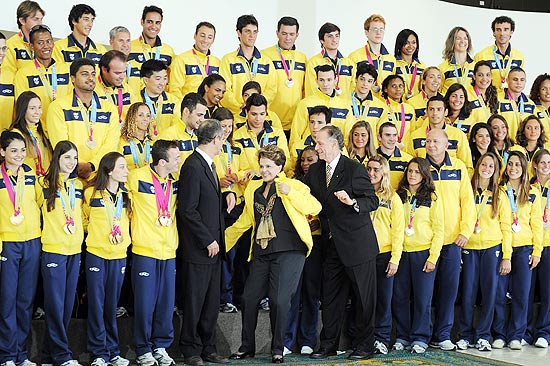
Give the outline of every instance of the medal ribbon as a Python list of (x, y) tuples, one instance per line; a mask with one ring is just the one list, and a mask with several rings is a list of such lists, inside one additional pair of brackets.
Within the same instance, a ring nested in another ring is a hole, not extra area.
[(25, 180), (23, 168), (20, 166), (17, 171), (17, 178), (15, 188), (11, 179), (8, 174), (4, 163), (2, 163), (1, 168), (1, 173), (11, 202), (14, 208), (14, 212), (13, 215), (16, 216), (21, 213), (21, 207), (23, 200)]
[(91, 107), (91, 111), (88, 111), (79, 97), (75, 94), (82, 116), (84, 122), (88, 131), (89, 141), (93, 141), (94, 124), (96, 120), (97, 114), (97, 105), (96, 101), (94, 97), (92, 97)]
[(30, 128), (29, 130), (28, 128), (29, 135), (30, 133), (31, 140), (35, 149), (37, 157), (35, 162), (36, 172), (37, 175), (44, 175), (45, 173), (43, 166), (43, 159), (41, 151), (38, 140), (37, 139), (34, 135)]
[[(411, 79), (409, 87), (407, 93), (407, 95), (412, 95), (417, 75), (417, 65), (415, 64), (411, 75)], [(407, 67), (405, 67), (405, 69), (410, 75), (410, 66), (407, 71)]]
[(520, 94), (519, 101), (519, 107), (518, 104), (514, 99), (511, 94), (509, 90), (507, 90), (507, 95), (509, 99), (513, 102), (512, 105), (513, 108), (515, 112), (520, 114), (520, 122), (522, 121), (522, 117), (524, 113), (525, 107), (524, 102)]
[(138, 148), (134, 139), (133, 139), (129, 141), (129, 144), (132, 156), (132, 159), (136, 168), (141, 167), (150, 162), (150, 149), (151, 151), (150, 141), (148, 140), (145, 141), (145, 146), (143, 147), (145, 156), (144, 160), (141, 159), (142, 154), (138, 149)]
[(509, 199), (512, 212), (513, 216), (513, 224), (517, 225), (519, 220), (519, 215), (518, 211), (519, 211), (516, 199), (514, 195), (512, 187), (508, 183), (507, 186), (507, 194)]
[[(142, 47), (143, 55), (146, 60), (153, 58), (152, 54), (153, 53), (147, 50), (147, 46), (142, 35), (140, 35), (139, 39), (142, 43)], [(156, 46), (156, 48), (154, 58), (156, 60), (160, 60), (160, 46)], [(153, 47), (150, 47), (151, 51)]]
[(58, 190), (58, 194), (61, 202), (62, 207), (66, 222), (64, 223), (67, 225), (74, 225), (74, 218), (75, 196), (75, 187), (74, 180), (70, 179), (69, 182), (69, 189), (67, 193), (66, 187)]
[(548, 222), (548, 210), (550, 207), (550, 194), (548, 186), (543, 189), (543, 198), (545, 193), (546, 195), (546, 202), (543, 214), (543, 222), (546, 223)]
[(293, 81), (292, 76), (293, 70), (294, 72), (293, 66), (295, 63), (295, 54), (296, 53), (292, 52), (292, 59), (289, 63), (288, 67), (286, 61), (283, 56), (282, 51), (278, 44), (277, 43), (276, 48), (283, 65), (284, 70), (287, 76), (287, 81)]
[(482, 95), (477, 86), (474, 86), (474, 89), (476, 96), (480, 103), (484, 111), (487, 118), (487, 120), (490, 116), (489, 110)]
[(264, 147), (268, 145), (269, 143), (269, 136), (268, 132), (264, 130), (264, 136), (262, 138), (262, 142), (260, 147)]
[(122, 121), (123, 103), (123, 89), (124, 88), (120, 87), (116, 89), (118, 89), (117, 98), (117, 103), (119, 119), (119, 122), (122, 126), (123, 121)]
[(414, 217), (415, 211), (417, 206), (416, 203), (416, 197), (413, 197), (412, 200), (412, 204), (409, 213), (409, 218), (407, 227), (410, 229), (412, 229)]
[(479, 227), (479, 222), (480, 220), (487, 203), (489, 198), (489, 196), (482, 193), (482, 197), (477, 212), (477, 217), (475, 225), (475, 227)]
[[(370, 64), (374, 66), (374, 62), (369, 49), (369, 45), (367, 43), (365, 46), (365, 50), (368, 62)], [(380, 68), (381, 62), (377, 58), (377, 62), (376, 69), (378, 73), (379, 75), (380, 73)], [(375, 81), (375, 85), (378, 85), (378, 81), (376, 79)]]
[(58, 87), (56, 68), (55, 64), (51, 66), (51, 83), (48, 79), (45, 70), (35, 58), (33, 62), (38, 73), (39, 71), (39, 76), (42, 81), (44, 88), (52, 101), (56, 100), (56, 94)]
[(158, 217), (165, 217), (170, 218), (171, 216), (169, 209), (171, 194), (171, 181), (167, 180), (166, 186), (166, 190), (164, 190), (159, 180), (155, 174), (151, 173), (152, 177), (156, 200), (157, 206)]
[(103, 191), (102, 196), (108, 222), (111, 228), (111, 232), (112, 236), (122, 235), (120, 227), (120, 222), (122, 214), (123, 204), (123, 200), (122, 193), (120, 189), (116, 196), (116, 202), (113, 202), (110, 193)]
[[(498, 67), (501, 78), (501, 82), (503, 85), (506, 81), (506, 78), (510, 70), (512, 62), (510, 61), (511, 55), (506, 55), (509, 56), (509, 60), (505, 60), (506, 56), (503, 58), (502, 63), (497, 53), (497, 49), (494, 45), (492, 48), (494, 59)], [(503, 67), (504, 65), (504, 70), (505, 72), (503, 74)]]
[(232, 174), (231, 164), (233, 159), (232, 158), (232, 148), (229, 142), (227, 141), (226, 140), (225, 147), (226, 145), (227, 155), (227, 163), (228, 161), (227, 167), (227, 171), (228, 175)]
[(194, 48), (193, 47), (192, 52), (197, 60), (197, 64), (200, 70), (202, 75), (207, 76), (208, 74), (209, 68), (209, 64), (210, 60), (209, 59), (209, 55), (206, 55), (206, 63), (204, 66), (203, 64), (199, 57)]
[(144, 90), (144, 96), (145, 102), (149, 108), (151, 112), (153, 122), (153, 132), (156, 137), (158, 134), (158, 125), (160, 121), (160, 117), (161, 113), (157, 113), (158, 105), (158, 100), (154, 103), (153, 103), (146, 90)]
[[(398, 142), (401, 143), (404, 133), (406, 121), (405, 111), (404, 108), (404, 104), (400, 103), (401, 108), (400, 117), (401, 124), (400, 126), (398, 138)], [(390, 113), (389, 112), (390, 121), (394, 122), (393, 121), (394, 115), (393, 109), (389, 100), (390, 99), (386, 99), (386, 103), (389, 109)]]
[(365, 118), (368, 113), (369, 106), (370, 102), (365, 105), (366, 106), (361, 106), (362, 109), (360, 110), (359, 106), (357, 103), (357, 98), (355, 92), (352, 92), (351, 95), (353, 114), (358, 120), (361, 115)]
[(130, 81), (130, 79), (132, 71), (132, 67), (130, 62), (127, 62), (127, 65), (126, 74), (128, 82)]

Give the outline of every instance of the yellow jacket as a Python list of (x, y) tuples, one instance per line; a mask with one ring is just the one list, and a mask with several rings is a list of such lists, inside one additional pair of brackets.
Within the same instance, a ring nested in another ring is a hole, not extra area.
[(84, 57), (90, 59), (97, 65), (103, 54), (107, 52), (106, 48), (103, 45), (94, 43), (88, 36), (87, 42), (89, 42), (89, 47), (84, 55), (81, 49), (77, 44), (75, 39), (71, 33), (69, 36), (63, 39), (60, 39), (55, 42), (52, 56), (57, 62), (70, 64), (76, 59)]
[[(181, 167), (189, 155), (191, 155), (198, 145), (198, 139), (195, 133), (191, 134), (187, 132), (185, 123), (179, 118), (176, 123), (171, 127), (166, 129), (159, 134), (159, 139), (174, 140), (177, 142), (180, 151), (181, 163), (179, 167), (181, 170)], [(174, 175), (179, 176), (179, 170), (178, 173)]]
[[(220, 69), (220, 59), (210, 53), (205, 54), (193, 48), (175, 57), (170, 68), (170, 77), (169, 92), (177, 98), (181, 100), (187, 94), (191, 92), (196, 92), (200, 84), (207, 75), (218, 74)], [(208, 62), (208, 70), (205, 69)]]
[(510, 99), (507, 88), (506, 88), (498, 93), (499, 109), (498, 113), (507, 120), (508, 128), (508, 134), (511, 139), (515, 141), (517, 131), (522, 120), (532, 114), (536, 114), (536, 107), (534, 102), (524, 93), (521, 94), (518, 101)]
[[(502, 243), (502, 259), (510, 259), (512, 254), (511, 210), (508, 199), (505, 192), (499, 188), (499, 198), (498, 211), (496, 216), (492, 218), (492, 192), (488, 190), (483, 191), (480, 195), (478, 191), (475, 196), (476, 212), (479, 216), (479, 225), (480, 233), (473, 232), (464, 248), (465, 249), (481, 250), (491, 248)], [(482, 202), (486, 202), (483, 206)]]
[[(81, 181), (75, 177), (71, 177), (64, 181), (64, 175), (60, 173), (59, 184), (69, 186), (73, 181), (75, 189), (74, 222), (76, 230), (74, 234), (69, 235), (64, 231), (64, 227), (66, 220), (59, 195), (55, 198), (55, 206), (53, 210), (48, 213), (47, 206), (47, 197), (44, 193), (44, 199), (41, 206), (43, 220), (42, 241), (42, 250), (51, 253), (65, 255), (72, 255), (80, 253), (84, 237), (82, 214), (83, 187)], [(44, 182), (41, 177), (39, 181), (44, 188)]]
[[(313, 245), (313, 241), (307, 217), (310, 215), (317, 215), (321, 210), (321, 204), (311, 195), (308, 187), (300, 181), (288, 178), (283, 173), (279, 173), (274, 183), (285, 183), (290, 186), (290, 192), (286, 195), (280, 193), (277, 186), (277, 195), (280, 197), (286, 212), (294, 226), (301, 239), (307, 247), (307, 254), (308, 256)], [(230, 227), (226, 229), (225, 236), (226, 250), (228, 251), (232, 248), (243, 233), (252, 227), (251, 242), (254, 243), (255, 224), (254, 211), (254, 192), (263, 184), (263, 180), (259, 179), (250, 181), (244, 193), (245, 201), (244, 211), (236, 222)], [(253, 243), (250, 248), (249, 262), (252, 258), (252, 255)]]
[(444, 216), (445, 228), (444, 243), (445, 245), (453, 243), (459, 234), (463, 235), (468, 240), (474, 231), (476, 217), (476, 213), (473, 194), (467, 170), (463, 162), (458, 159), (451, 157), (447, 152), (444, 161), (440, 168), (435, 167), (433, 163), (428, 159), (438, 198), (441, 202), (444, 209)]
[[(223, 178), (229, 174), (229, 170), (231, 170), (231, 174), (236, 174), (239, 180), (243, 179), (245, 171), (241, 169), (241, 162), (240, 164), (242, 150), (240, 147), (231, 145), (228, 148), (228, 143), (224, 142), (221, 152), (215, 156), (213, 160), (216, 166), (216, 171), (219, 179)], [(222, 188), (221, 192), (234, 192), (237, 199), (236, 203), (239, 204), (243, 197), (243, 193), (244, 185), (240, 183), (234, 183), (228, 188)], [(229, 159), (229, 149), (231, 149), (231, 162)]]
[(391, 252), (391, 257), (389, 262), (398, 266), (403, 249), (405, 224), (403, 203), (397, 194), (393, 192), (389, 202), (383, 202), (379, 199), (379, 205), (376, 211), (371, 212), (371, 216), (378, 241), (380, 253), (384, 253)]
[[(153, 141), (147, 136), (146, 136), (143, 143), (136, 138), (132, 138), (135, 149), (137, 161), (133, 160), (135, 159), (132, 153), (131, 142), (120, 136), (118, 150), (124, 157), (128, 166), (128, 169), (131, 170), (145, 166), (152, 162), (150, 151), (153, 145)], [(147, 154), (146, 148), (149, 143), (149, 154)]]
[[(40, 221), (40, 211), (39, 207), (42, 201), (41, 187), (36, 181), (36, 174), (30, 166), (24, 164), (20, 167), (24, 173), (24, 181), (23, 200), (21, 204), (21, 213), (23, 216), (23, 220), (18, 226), (11, 223), (10, 218), (14, 212), (14, 207), (8, 193), (4, 179), (0, 175), (0, 236), (4, 242), (21, 242), (37, 238), (41, 236)], [(9, 169), (6, 170), (9, 178), (17, 181), (17, 175)], [(14, 190), (17, 191), (16, 184), (13, 184)]]
[(221, 105), (231, 110), (233, 114), (239, 113), (242, 106), (242, 88), (246, 82), (253, 80), (258, 82), (261, 85), (262, 93), (268, 101), (268, 108), (277, 95), (277, 77), (271, 59), (262, 53), (256, 48), (254, 48), (252, 65), (249, 64), (240, 48), (236, 51), (233, 51), (223, 56), (220, 68), (220, 73), (226, 81), (226, 92), (221, 102)]
[(15, 95), (13, 81), (13, 77), (9, 73), (4, 71), (4, 69), (0, 67), (0, 114), (3, 118), (0, 118), (0, 128), (3, 130), (9, 128), (14, 118), (15, 100)]
[[(369, 93), (365, 100), (361, 101), (353, 91), (350, 96), (351, 100), (350, 110), (354, 118), (347, 119), (345, 130), (349, 132), (355, 123), (362, 120), (369, 123), (373, 132), (373, 136), (377, 136), (379, 125), (388, 120), (388, 109), (386, 103), (374, 96), (372, 92)], [(378, 146), (378, 141), (375, 137), (375, 145)], [(396, 125), (399, 131), (400, 121)]]
[[(113, 104), (117, 112), (117, 118), (121, 127), (129, 108), (133, 103), (141, 101), (138, 95), (138, 91), (130, 87), (126, 81), (123, 82), (120, 88), (115, 86), (107, 86), (100, 76), (98, 76), (98, 80), (96, 84), (95, 90), (100, 100)], [(122, 109), (120, 112), (118, 105), (118, 90), (121, 89), (122, 105)]]
[[(414, 231), (414, 235), (404, 235), (403, 252), (415, 252), (429, 250), (429, 256), (427, 260), (432, 263), (436, 264), (443, 246), (445, 225), (444, 219), (444, 209), (440, 198), (440, 194), (436, 192), (430, 201), (417, 206), (414, 212), (414, 217), (412, 227)], [(408, 227), (414, 197), (408, 191), (408, 199), (403, 205), (405, 227)]]
[[(127, 252), (127, 248), (131, 242), (129, 227), (128, 207), (123, 206), (120, 222), (120, 229), (122, 234), (123, 242), (116, 245), (112, 244), (109, 239), (109, 235), (111, 232), (111, 226), (107, 218), (106, 209), (104, 203), (104, 198), (103, 194), (110, 194), (100, 191), (96, 191), (92, 198), (94, 187), (90, 187), (85, 190), (84, 195), (85, 198), (82, 206), (83, 222), (84, 229), (88, 234), (86, 238), (86, 245), (87, 251), (101, 258), (110, 260), (126, 258)], [(127, 188), (121, 188), (118, 192), (122, 191), (124, 195), (128, 195)]]
[[(545, 229), (544, 225), (548, 225), (544, 223), (544, 213), (546, 208), (546, 218), (547, 222), (550, 222), (550, 198), (549, 200), (550, 192), (550, 181), (548, 181), (542, 188), (539, 182), (533, 185), (538, 188), (541, 192), (541, 203), (543, 215), (543, 246), (546, 247), (550, 247), (550, 227)], [(548, 205), (548, 208), (545, 207)]]
[(540, 105), (536, 105), (535, 111), (537, 116), (541, 121), (542, 122), (546, 138), (546, 142), (544, 146), (546, 149), (550, 149), (550, 111), (542, 105), (538, 104)]
[[(35, 138), (40, 149), (41, 154), (42, 158), (42, 167), (45, 171), (50, 167), (51, 158), (50, 151), (46, 148), (43, 140), (38, 133), (36, 126), (31, 126), (30, 130)], [(26, 156), (24, 163), (33, 169), (36, 173), (38, 161), (36, 149), (34, 146), (29, 144), (30, 141), (27, 141), (27, 145)], [(18, 129), (15, 128), (11, 130), (24, 136), (22, 132)]]
[[(175, 258), (175, 252), (178, 245), (178, 233), (176, 223), (175, 211), (177, 204), (178, 181), (171, 176), (164, 178), (159, 177), (150, 165), (130, 171), (127, 184), (132, 202), (132, 219), (131, 223), (132, 241), (132, 252), (142, 256), (163, 260)], [(169, 211), (173, 221), (171, 225), (167, 226), (158, 226), (157, 221), (158, 215), (156, 199), (154, 192), (152, 175), (154, 174), (162, 185), (171, 180), (171, 191), (169, 205)]]
[(475, 63), (473, 59), (468, 55), (464, 66), (457, 65), (454, 55), (450, 60), (446, 60), (441, 63), (438, 67), (441, 73), (443, 78), (442, 83), (441, 92), (444, 96), (449, 87), (454, 83), (458, 83), (462, 84), (466, 89), (471, 82), (471, 78), (473, 77), (473, 70)]
[[(117, 150), (120, 134), (118, 116), (118, 112), (115, 106), (111, 103), (100, 101), (95, 91), (93, 96), (97, 105), (97, 111), (96, 122), (93, 123), (93, 140), (97, 143), (93, 150), (85, 144), (89, 137), (89, 131), (74, 93), (69, 94), (64, 97), (57, 99), (50, 105), (46, 122), (47, 130), (52, 146), (55, 146), (59, 141), (68, 140), (72, 142), (77, 146), (79, 162), (92, 162), (97, 170), (101, 159), (106, 153)], [(91, 115), (92, 107), (88, 108), (88, 115)]]
[[(502, 84), (501, 77), (507, 78), (510, 69), (516, 67), (524, 67), (524, 54), (516, 49), (512, 48), (510, 44), (504, 55), (501, 54), (494, 43), (478, 52), (474, 57), (474, 62), (482, 61), (483, 60), (488, 61), (491, 65), (492, 83), (498, 90), (502, 90)], [(498, 60), (502, 69), (501, 72), (496, 61)], [(495, 61), (495, 52), (497, 59)]]
[[(159, 36), (157, 37), (155, 45), (152, 47), (143, 40), (143, 36), (141, 36), (131, 41), (131, 49), (128, 58), (132, 70), (129, 82), (131, 88), (138, 90), (143, 87), (140, 76), (138, 78), (139, 72), (135, 73), (134, 70), (141, 70), (141, 67), (144, 62), (150, 59), (157, 59), (164, 62), (170, 67), (175, 56), (174, 49), (169, 45), (162, 42)], [(169, 68), (169, 77), (172, 71)]]
[[(382, 43), (380, 49), (380, 53), (377, 57), (371, 49), (370, 44), (368, 43), (352, 52), (348, 57), (353, 68), (352, 88), (355, 88), (355, 77), (358, 63), (364, 61), (368, 61), (367, 48), (373, 62), (373, 66), (377, 69), (378, 76), (376, 83), (380, 88), (385, 78), (390, 75), (395, 73), (396, 69), (396, 60), (393, 54), (389, 53), (385, 46)], [(380, 93), (376, 93), (376, 97), (380, 97)]]
[(1, 67), (2, 73), (6, 73), (6, 76), (13, 78), (18, 70), (32, 63), (32, 54), (29, 43), (21, 31), (6, 40), (7, 51)]
[(281, 119), (283, 129), (289, 131), (298, 102), (304, 97), (304, 84), (307, 59), (305, 53), (295, 50), (285, 50), (281, 49), (282, 56), (286, 62), (291, 77), (293, 81), (292, 87), (287, 86), (288, 77), (283, 65), (278, 49), (277, 44), (263, 50), (262, 53), (271, 59), (277, 78), (277, 92), (276, 96), (270, 105), (271, 109), (276, 112)]
[[(154, 110), (151, 110), (151, 115), (154, 119), (153, 123), (155, 123), (159, 135), (169, 128), (178, 124), (178, 122), (181, 118), (181, 101), (179, 100), (173, 95), (169, 93), (164, 92), (159, 96), (157, 97), (156, 101), (152, 100), (150, 101)], [(142, 89), (139, 94), (136, 100), (147, 104), (145, 96), (145, 89)], [(155, 141), (157, 136), (152, 136)]]
[(334, 67), (334, 64), (327, 54), (323, 51), (315, 55), (309, 59), (306, 65), (305, 86), (305, 98), (315, 94), (318, 89), (316, 70), (320, 65), (332, 65), (335, 69), (339, 87), (342, 95), (350, 96), (349, 95), (354, 88), (354, 83), (353, 79), (355, 66), (354, 62), (337, 51), (337, 57), (339, 66), (339, 75), (338, 72), (338, 67)]
[[(413, 59), (412, 63), (410, 65), (404, 60), (400, 57), (396, 57), (396, 64), (395, 73), (403, 77), (405, 81), (405, 92), (403, 98), (408, 100), (411, 99), (408, 95), (409, 89), (411, 92), (411, 94), (415, 96), (419, 94), (419, 87), (421, 83), (421, 75), (426, 67), (425, 63), (417, 59)], [(414, 77), (414, 84), (413, 81), (413, 77), (416, 70), (416, 77)]]

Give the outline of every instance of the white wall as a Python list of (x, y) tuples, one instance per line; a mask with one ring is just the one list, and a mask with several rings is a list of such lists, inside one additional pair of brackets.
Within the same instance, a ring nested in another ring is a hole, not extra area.
[[(260, 49), (272, 45), (275, 41), (276, 20), (285, 15), (295, 16), (300, 21), (301, 29), (297, 44), (309, 57), (319, 51), (317, 32), (320, 26), (327, 21), (335, 23), (342, 29), (341, 50), (346, 54), (365, 44), (366, 38), (363, 31), (363, 22), (371, 13), (381, 13), (387, 20), (385, 44), (392, 53), (396, 34), (403, 28), (412, 28), (419, 34), (421, 46), (421, 59), (429, 65), (441, 63), (441, 53), (446, 36), (452, 27), (460, 25), (468, 29), (473, 40), (473, 54), (493, 42), (490, 23), (497, 15), (508, 15), (516, 21), (516, 31), (512, 39), (512, 45), (525, 53), (529, 83), (540, 73), (550, 72), (550, 68), (545, 64), (549, 52), (540, 52), (541, 38), (545, 36), (542, 30), (550, 21), (550, 14), (527, 13), (473, 8), (432, 0), (385, 0), (381, 1), (365, 0), (291, 0), (263, 1), (239, 0), (230, 2), (226, 0), (204, 0), (200, 1), (176, 0), (145, 1), (141, 0), (88, 0), (88, 4), (94, 7), (97, 17), (91, 37), (96, 42), (108, 44), (108, 30), (116, 25), (123, 25), (129, 28), (134, 39), (140, 32), (140, 16), (144, 5), (154, 4), (163, 8), (165, 15), (160, 38), (174, 47), (177, 53), (183, 52), (193, 44), (192, 37), (196, 23), (206, 19), (216, 26), (218, 33), (212, 51), (219, 56), (235, 49), (238, 45), (235, 30), (236, 19), (239, 15), (253, 13), (261, 25), (257, 44)], [(47, 13), (43, 23), (51, 27), (55, 37), (64, 37), (71, 31), (66, 20), (71, 6), (81, 1), (57, 0), (38, 0)], [(16, 30), (15, 13), (20, 0), (2, 0), (0, 16), (0, 29)]]

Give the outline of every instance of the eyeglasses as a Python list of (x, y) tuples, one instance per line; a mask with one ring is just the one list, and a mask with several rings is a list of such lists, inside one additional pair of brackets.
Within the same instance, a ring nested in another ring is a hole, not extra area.
[(369, 31), (372, 31), (374, 33), (384, 33), (385, 31), (385, 29), (384, 28), (372, 27), (374, 28), (369, 28)]
[(41, 24), (39, 24), (32, 27), (29, 32), (29, 42), (32, 38), (32, 36), (35, 32), (40, 31), (46, 31), (50, 33), (51, 35), (51, 31), (49, 27), (45, 25)]

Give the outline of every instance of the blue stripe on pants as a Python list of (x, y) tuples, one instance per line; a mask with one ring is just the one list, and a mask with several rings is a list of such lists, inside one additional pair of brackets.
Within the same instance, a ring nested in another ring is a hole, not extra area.
[(43, 349), (56, 366), (73, 359), (72, 354), (69, 348), (67, 332), (76, 297), (76, 289), (78, 278), (80, 263), (80, 254), (70, 255), (70, 256), (59, 254), (43, 252), (41, 262), (41, 270), (43, 278), (44, 295), (44, 304), (46, 328), (44, 339), (44, 345)]
[(86, 254), (86, 273), (88, 308), (87, 327), (88, 337), (88, 350), (91, 354), (91, 359), (103, 358), (106, 362), (120, 354), (118, 344), (118, 331), (116, 317), (116, 309), (124, 277), (124, 273), (126, 265), (126, 258), (109, 260), (97, 256), (88, 252)]
[(172, 319), (173, 315), (175, 296), (175, 259), (161, 260), (133, 254), (132, 277), (132, 283), (134, 291), (134, 340), (138, 357), (157, 348), (169, 348), (173, 341), (174, 332)]
[(25, 242), (3, 242), (2, 267), (0, 274), (0, 363), (11, 361), (18, 363), (27, 359), (27, 341), (31, 325), (33, 300), (35, 295), (40, 264), (41, 241), (39, 237)]

